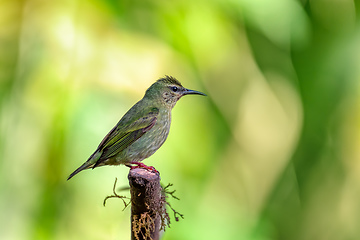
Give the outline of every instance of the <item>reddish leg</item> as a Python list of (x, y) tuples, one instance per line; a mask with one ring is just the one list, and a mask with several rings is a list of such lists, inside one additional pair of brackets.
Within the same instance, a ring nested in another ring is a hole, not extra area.
[[(128, 163), (130, 164), (126, 166), (130, 167), (130, 169), (142, 168), (153, 172), (160, 173), (152, 166), (148, 166), (140, 162), (136, 162), (134, 161), (135, 162), (130, 162)], [(130, 165), (131, 164), (136, 165), (134, 166)]]

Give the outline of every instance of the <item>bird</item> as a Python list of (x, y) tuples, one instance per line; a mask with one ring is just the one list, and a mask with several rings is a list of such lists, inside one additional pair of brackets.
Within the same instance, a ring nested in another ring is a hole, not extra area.
[(87, 161), (68, 176), (67, 181), (83, 170), (108, 165), (118, 165), (122, 164), (132, 168), (144, 168), (151, 171), (157, 171), (154, 167), (145, 165), (141, 161), (153, 155), (163, 144), (168, 137), (171, 121), (171, 111), (179, 99), (186, 95), (200, 95), (207, 96), (203, 93), (195, 90), (186, 89), (182, 85), (176, 78), (167, 75), (159, 79), (147, 89), (142, 99), (132, 106), (112, 129), (103, 139), (93, 154), (89, 157)]

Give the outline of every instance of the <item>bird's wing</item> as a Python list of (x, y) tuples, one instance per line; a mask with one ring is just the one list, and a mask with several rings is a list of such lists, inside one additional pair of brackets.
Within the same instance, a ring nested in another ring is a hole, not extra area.
[(144, 114), (136, 119), (131, 119), (127, 121), (130, 124), (121, 124), (121, 120), (105, 137), (100, 144), (98, 148), (102, 153), (101, 156), (94, 166), (94, 168), (107, 159), (112, 157), (116, 155), (122, 151), (138, 139), (155, 125), (159, 112), (159, 108), (150, 108), (144, 112)]

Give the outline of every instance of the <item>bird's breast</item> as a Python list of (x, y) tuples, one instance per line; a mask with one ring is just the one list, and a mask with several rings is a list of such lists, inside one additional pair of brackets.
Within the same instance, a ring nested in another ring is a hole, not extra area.
[(129, 161), (141, 161), (146, 158), (151, 156), (153, 154), (160, 148), (167, 138), (169, 132), (171, 120), (171, 116), (170, 112), (163, 113), (160, 111), (159, 115), (155, 124), (152, 128), (131, 145), (127, 150), (126, 156), (126, 160), (122, 158), (122, 161), (128, 162)]

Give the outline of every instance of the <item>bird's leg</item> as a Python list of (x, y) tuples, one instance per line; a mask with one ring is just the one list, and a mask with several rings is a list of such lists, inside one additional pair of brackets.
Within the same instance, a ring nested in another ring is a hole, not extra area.
[[(130, 169), (142, 168), (144, 169), (158, 173), (160, 173), (152, 166), (148, 166), (143, 163), (134, 161), (131, 162), (129, 162), (129, 163), (125, 165), (131, 168)], [(136, 166), (133, 166), (134, 165)]]

